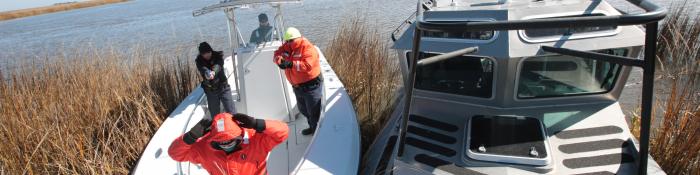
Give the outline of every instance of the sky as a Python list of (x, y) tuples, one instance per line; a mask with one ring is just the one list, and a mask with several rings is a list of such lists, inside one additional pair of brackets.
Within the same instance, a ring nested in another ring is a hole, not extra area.
[(55, 3), (81, 1), (79, 0), (0, 0), (0, 11), (7, 11), (21, 9), (37, 7), (53, 5)]

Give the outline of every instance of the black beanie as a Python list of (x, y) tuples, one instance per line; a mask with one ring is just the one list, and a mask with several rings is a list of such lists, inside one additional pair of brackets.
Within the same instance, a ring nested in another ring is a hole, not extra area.
[(202, 53), (213, 52), (213, 50), (211, 46), (206, 42), (202, 42), (201, 44), (200, 42), (198, 49), (199, 49), (199, 53)]
[(262, 13), (258, 16), (259, 22), (267, 22), (268, 20), (268, 16), (266, 14)]

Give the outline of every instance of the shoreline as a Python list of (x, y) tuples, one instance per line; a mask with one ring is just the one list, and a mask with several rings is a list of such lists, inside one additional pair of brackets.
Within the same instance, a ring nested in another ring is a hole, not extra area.
[(38, 7), (25, 9), (15, 10), (4, 12), (0, 12), (0, 21), (3, 21), (15, 19), (39, 15), (52, 13), (72, 10), (91, 7), (124, 2), (128, 1), (130, 0), (89, 0), (89, 1), (55, 4), (50, 6)]

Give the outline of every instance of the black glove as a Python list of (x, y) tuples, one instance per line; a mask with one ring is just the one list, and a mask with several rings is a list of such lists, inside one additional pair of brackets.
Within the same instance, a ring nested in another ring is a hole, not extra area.
[(293, 65), (294, 64), (290, 61), (286, 60), (282, 60), (280, 64), (278, 65), (280, 69), (284, 69), (291, 68)]
[(186, 133), (185, 133), (183, 137), (183, 141), (187, 144), (190, 145), (196, 142), (196, 140), (204, 135), (210, 131), (211, 124), (211, 120), (207, 119), (202, 119)]
[(265, 121), (262, 119), (256, 119), (246, 114), (240, 113), (235, 113), (237, 114), (233, 114), (233, 118), (237, 121), (238, 121), (240, 127), (254, 129), (258, 132), (263, 132), (265, 129)]

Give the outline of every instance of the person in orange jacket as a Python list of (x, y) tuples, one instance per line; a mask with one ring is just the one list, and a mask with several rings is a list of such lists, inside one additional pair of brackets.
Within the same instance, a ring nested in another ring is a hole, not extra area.
[(186, 133), (180, 136), (173, 141), (168, 151), (171, 158), (180, 162), (190, 162), (199, 164), (207, 170), (209, 174), (218, 175), (262, 175), (267, 174), (266, 165), (266, 158), (270, 151), (277, 145), (285, 141), (288, 136), (288, 128), (286, 124), (280, 121), (256, 119), (245, 114), (236, 114), (222, 113), (217, 115), (210, 121), (206, 117), (199, 122)]
[(302, 36), (298, 29), (291, 27), (286, 30), (283, 38), (285, 42), (274, 52), (273, 61), (280, 69), (283, 69), (288, 81), (292, 84), (296, 98), (298, 109), (306, 117), (309, 127), (301, 131), (303, 135), (309, 135), (315, 133), (320, 116), (323, 81), (320, 69), (319, 54), (315, 46), (308, 40)]

